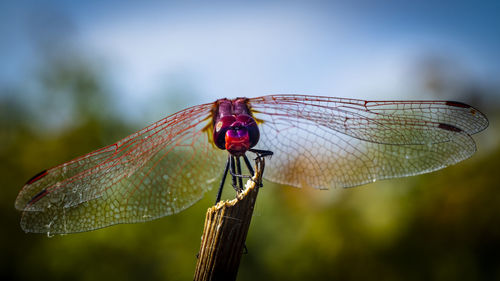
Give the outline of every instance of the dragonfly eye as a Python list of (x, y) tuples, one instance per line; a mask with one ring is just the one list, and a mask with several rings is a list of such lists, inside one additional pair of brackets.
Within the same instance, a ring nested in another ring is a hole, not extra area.
[(229, 115), (227, 116), (221, 117), (217, 122), (214, 127), (213, 138), (215, 145), (219, 148), (224, 150), (225, 149), (225, 136), (227, 131), (231, 129), (232, 125), (236, 120), (236, 116)]
[(248, 115), (244, 114), (241, 114), (236, 117), (237, 122), (240, 122), (244, 128), (248, 131), (250, 148), (254, 146), (258, 143), (260, 137), (260, 133), (257, 124), (254, 119), (254, 118)]

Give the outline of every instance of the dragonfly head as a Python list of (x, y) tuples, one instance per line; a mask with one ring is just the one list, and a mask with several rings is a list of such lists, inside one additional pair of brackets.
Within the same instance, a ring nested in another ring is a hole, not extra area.
[(225, 116), (220, 118), (214, 127), (214, 141), (217, 147), (221, 149), (225, 149), (233, 155), (238, 156), (242, 155), (249, 149), (257, 144), (260, 134), (256, 122), (251, 116), (245, 114)]

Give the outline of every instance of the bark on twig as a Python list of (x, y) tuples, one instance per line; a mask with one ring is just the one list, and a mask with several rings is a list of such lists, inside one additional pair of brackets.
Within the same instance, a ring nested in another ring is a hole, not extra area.
[(264, 166), (264, 159), (259, 157), (256, 161), (256, 167), (255, 176), (247, 182), (245, 189), (242, 193), (238, 194), (236, 198), (230, 201), (222, 201), (207, 210), (203, 234), (195, 273), (194, 280), (235, 280), (243, 251), (255, 203), (262, 177), (262, 173)]

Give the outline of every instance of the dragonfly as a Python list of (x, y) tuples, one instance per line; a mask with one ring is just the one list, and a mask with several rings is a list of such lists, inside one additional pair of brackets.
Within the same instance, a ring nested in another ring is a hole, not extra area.
[(471, 136), (485, 129), (489, 125), (486, 116), (472, 106), (457, 101), (368, 101), (356, 99), (303, 95), (269, 95), (252, 98), (220, 99), (214, 102), (190, 107), (173, 114), (115, 143), (39, 173), (27, 181), (16, 199), (15, 207), (22, 211), (21, 226), (25, 232), (60, 234), (88, 231), (116, 224), (143, 222), (180, 212), (198, 201), (222, 175), (216, 201), (220, 200), (220, 195), (227, 173), (231, 174), (233, 188), (240, 191), (242, 174), (240, 160), (244, 161), (249, 173), (254, 173), (246, 155), (255, 153), (259, 157), (273, 156), (267, 161), (264, 179), (287, 186), (323, 189), (357, 186), (379, 180), (428, 173), (465, 160), (476, 152), (476, 144)]

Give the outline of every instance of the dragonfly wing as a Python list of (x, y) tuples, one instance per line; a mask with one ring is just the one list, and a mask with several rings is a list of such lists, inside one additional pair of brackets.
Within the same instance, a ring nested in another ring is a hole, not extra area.
[(23, 230), (30, 232), (55, 233), (66, 233), (86, 231), (120, 223), (130, 223), (150, 220), (181, 211), (200, 199), (210, 186), (227, 156), (224, 152), (214, 148), (209, 139), (205, 129), (211, 125), (210, 115), (213, 104), (206, 104), (189, 108), (165, 118), (114, 144), (43, 172), (31, 179), (23, 188), (16, 201), (16, 207), (23, 211), (21, 223)]
[(299, 187), (308, 186), (323, 189), (334, 187), (349, 187), (384, 179), (420, 174), (440, 169), (468, 158), (476, 151), (475, 143), (470, 135), (483, 130), (488, 124), (486, 117), (476, 109), (462, 103), (441, 101), (398, 101), (372, 102), (360, 100), (310, 96), (295, 96), (279, 95), (250, 99), (249, 103), (255, 116), (260, 124), (261, 138), (257, 148), (272, 150), (275, 154), (266, 164), (265, 178), (278, 183)]

